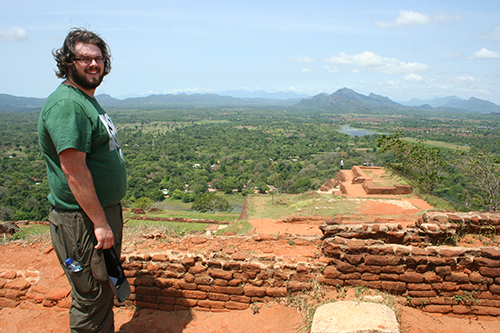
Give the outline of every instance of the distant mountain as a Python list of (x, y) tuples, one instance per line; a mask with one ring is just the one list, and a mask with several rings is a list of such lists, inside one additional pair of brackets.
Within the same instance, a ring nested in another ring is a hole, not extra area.
[(437, 98), (433, 100), (423, 100), (413, 99), (404, 105), (395, 102), (386, 97), (381, 96), (371, 93), (367, 96), (346, 88), (343, 88), (330, 95), (323, 93), (308, 99), (303, 99), (296, 106), (305, 107), (330, 108), (346, 112), (367, 109), (391, 109), (403, 111), (408, 110), (430, 110), (435, 109), (447, 112), (467, 112), (490, 113), (500, 113), (500, 106), (488, 101), (472, 97), (466, 101), (455, 96), (451, 96), (443, 98)]
[[(134, 98), (118, 99), (106, 94), (97, 95), (96, 98), (104, 108), (118, 108), (122, 109), (148, 107), (146, 108), (181, 107), (224, 107), (253, 106), (257, 107), (274, 106), (294, 106), (308, 108), (329, 108), (344, 112), (372, 109), (371, 110), (389, 109), (402, 111), (415, 110), (429, 110), (436, 109), (445, 112), (472, 112), (500, 114), (500, 106), (488, 101), (472, 97), (467, 101), (454, 96), (427, 101), (414, 99), (406, 103), (415, 103), (419, 106), (407, 106), (397, 103), (386, 97), (371, 93), (367, 96), (347, 88), (343, 88), (331, 94), (322, 93), (315, 96), (299, 99), (295, 93), (268, 93), (263, 91), (253, 92), (256, 96), (268, 96), (266, 97), (244, 97), (222, 96), (218, 94), (158, 94)], [(0, 112), (25, 111), (39, 111), (43, 106), (45, 99), (39, 98), (19, 97), (6, 94), (0, 94)], [(238, 91), (232, 91), (235, 96)], [(292, 96), (296, 98), (284, 99)], [(243, 91), (239, 91), (244, 96)]]
[(401, 104), (405, 106), (414, 106), (418, 107), (422, 106), (426, 104), (431, 107), (436, 108), (444, 105), (450, 102), (455, 101), (462, 101), (464, 100), (456, 96), (447, 96), (449, 97), (437, 98), (438, 97), (431, 99), (423, 100), (415, 98), (411, 99), (410, 101), (404, 102), (398, 102)]
[(330, 95), (323, 93), (315, 96), (309, 99), (303, 99), (296, 105), (302, 107), (331, 107), (346, 112), (358, 110), (366, 108), (371, 108), (375, 109), (380, 108), (389, 108), (399, 110), (406, 110), (408, 108), (385, 97), (377, 95), (372, 93), (368, 96), (356, 92), (347, 88), (343, 88)]
[(123, 100), (119, 100), (107, 95), (97, 95), (96, 98), (103, 107), (123, 107), (121, 108), (154, 107), (183, 106), (205, 106), (209, 107), (224, 106), (228, 107), (233, 106), (283, 106), (295, 104), (299, 99), (287, 100), (274, 99), (256, 98), (236, 98), (229, 96), (221, 96), (217, 94), (161, 94), (159, 95), (150, 95), (145, 97), (129, 98)]
[(23, 97), (19, 97), (6, 94), (0, 94), (0, 112), (18, 111), (22, 111), (39, 110), (43, 105), (46, 99), (37, 98)]
[(500, 106), (488, 101), (472, 97), (468, 100), (454, 100), (450, 101), (441, 107), (454, 108), (458, 108), (476, 112), (485, 113), (489, 113), (493, 112), (497, 113), (500, 112)]
[(291, 99), (295, 99), (299, 100), (303, 98), (307, 98), (312, 96), (303, 94), (299, 94), (292, 92), (279, 92), (271, 93), (261, 90), (256, 91), (240, 90), (229, 90), (227, 91), (217, 92), (218, 95), (226, 96), (230, 96), (236, 98), (254, 98), (275, 99), (286, 100)]

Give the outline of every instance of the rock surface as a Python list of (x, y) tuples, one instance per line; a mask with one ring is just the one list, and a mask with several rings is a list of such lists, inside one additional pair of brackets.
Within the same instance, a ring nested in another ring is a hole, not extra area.
[(341, 301), (320, 306), (315, 313), (312, 324), (311, 333), (399, 333), (398, 324), (395, 314), (391, 309), (384, 305), (366, 302), (348, 301)]

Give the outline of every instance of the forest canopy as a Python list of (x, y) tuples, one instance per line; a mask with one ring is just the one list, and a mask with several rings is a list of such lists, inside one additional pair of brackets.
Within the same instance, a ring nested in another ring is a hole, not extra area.
[[(407, 177), (423, 190), (450, 201), (460, 210), (494, 210), (498, 209), (498, 158), (500, 154), (498, 116), (493, 114), (453, 113), (440, 114), (429, 111), (406, 111), (401, 113), (364, 110), (348, 113), (336, 112), (326, 109), (309, 109), (270, 107), (193, 108), (107, 110), (118, 128), (119, 138), (126, 159), (128, 176), (128, 192), (123, 204), (130, 207), (164, 200), (165, 194), (187, 202), (194, 202), (210, 190), (235, 195), (269, 191), (293, 194), (316, 190), (329, 179), (334, 178), (340, 168), (340, 160), (344, 160), (344, 169), (365, 163), (390, 167)], [(37, 130), (38, 112), (0, 113), (1, 132), (0, 163), (0, 220), (43, 220), (47, 218), (49, 207), (45, 165), (38, 145)], [(352, 136), (338, 131), (347, 125), (353, 128), (365, 129), (379, 134)], [(485, 174), (489, 177), (489, 184), (479, 183)]]

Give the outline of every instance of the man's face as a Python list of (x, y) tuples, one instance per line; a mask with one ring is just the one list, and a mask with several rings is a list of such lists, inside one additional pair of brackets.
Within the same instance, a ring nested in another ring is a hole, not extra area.
[(103, 79), (104, 75), (103, 76), (104, 64), (102, 58), (102, 53), (99, 47), (93, 44), (77, 43), (75, 49), (75, 60), (70, 71), (70, 79), (84, 90), (94, 90), (99, 86)]

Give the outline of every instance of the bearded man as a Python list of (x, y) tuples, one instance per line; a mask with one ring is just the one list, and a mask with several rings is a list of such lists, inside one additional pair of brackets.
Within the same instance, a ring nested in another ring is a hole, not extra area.
[[(39, 140), (46, 163), (50, 192), (48, 199), (52, 206), (49, 216), (52, 244), (71, 286), (72, 304), (70, 310), (70, 332), (114, 332), (114, 321), (113, 314), (114, 294), (107, 281), (98, 280), (96, 270), (102, 269), (103, 255), (102, 251), (113, 247), (119, 258), (121, 250), (123, 219), (120, 202), (126, 191), (126, 176), (125, 163), (117, 137), (116, 127), (94, 97), (95, 90), (111, 69), (110, 52), (108, 46), (100, 36), (84, 29), (72, 29), (67, 36), (62, 47), (52, 52), (58, 68), (56, 75), (64, 80), (47, 99), (40, 115), (38, 127)], [(80, 263), (82, 270), (74, 272), (63, 263), (69, 258)]]

